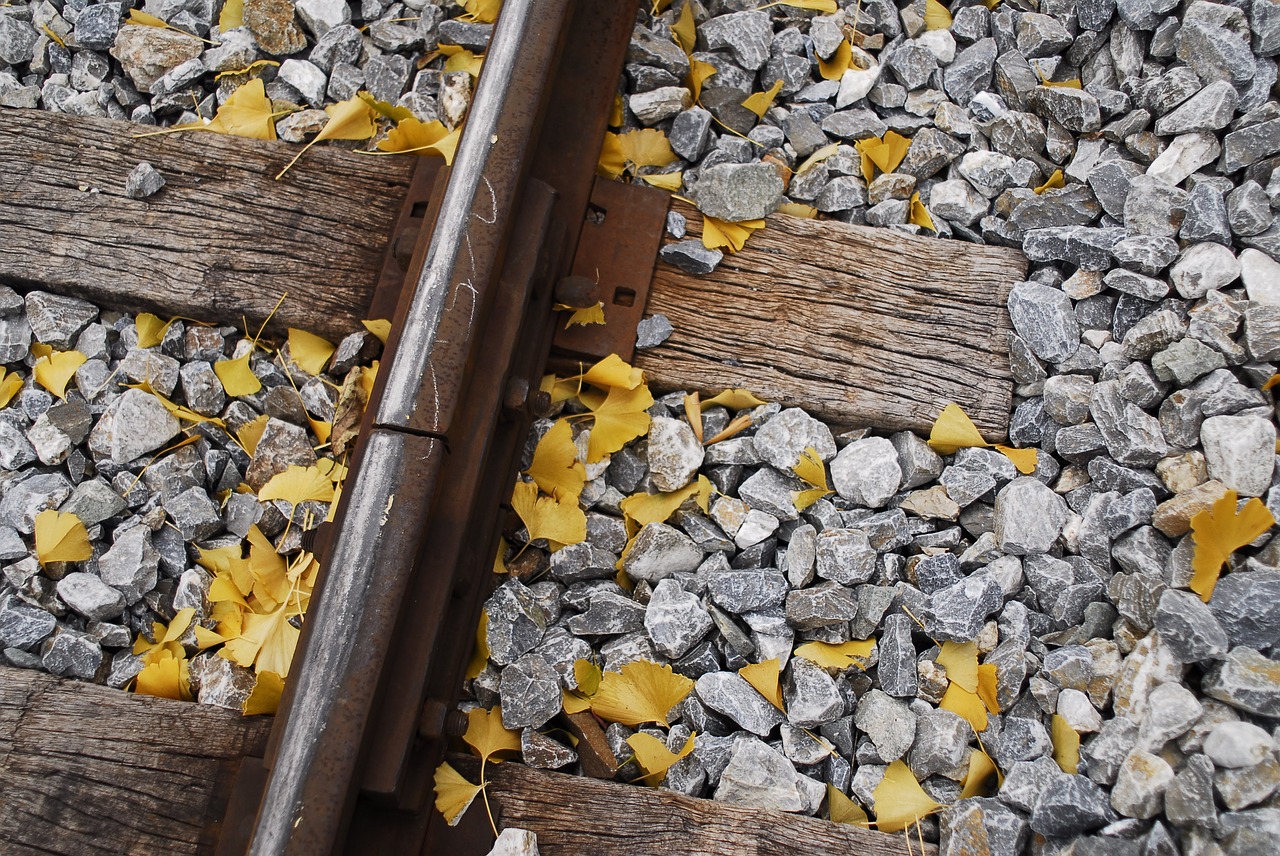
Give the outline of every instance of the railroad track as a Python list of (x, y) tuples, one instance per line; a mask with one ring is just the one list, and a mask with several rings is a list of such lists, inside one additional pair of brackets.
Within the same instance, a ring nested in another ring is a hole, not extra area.
[[(962, 401), (987, 435), (1002, 436), (1012, 394), (1002, 340), (1008, 327), (1000, 293), (1025, 270), (1025, 260), (1003, 250), (955, 249), (831, 224), (785, 223), (737, 268), (739, 279), (786, 279), (777, 260), (788, 242), (838, 243), (849, 256), (845, 270), (822, 269), (828, 283), (895, 252), (900, 263), (878, 284), (920, 300), (937, 265), (958, 271), (946, 290), (958, 313), (892, 322), (896, 307), (865, 316), (884, 325), (867, 336), (868, 354), (932, 323), (978, 329), (977, 350), (922, 367), (906, 355), (842, 383), (823, 376), (820, 359), (752, 354), (752, 368), (723, 363), (698, 316), (735, 303), (731, 290), (709, 302), (699, 291), (733, 287), (727, 280), (700, 283), (657, 261), (669, 198), (659, 190), (598, 181), (594, 168), (634, 21), (634, 4), (557, 0), (506, 0), (452, 169), (432, 160), (357, 168), (350, 154), (317, 151), (274, 200), (282, 212), (312, 209), (327, 192), (325, 170), (348, 174), (326, 220), (328, 248), (349, 241), (350, 255), (336, 260), (303, 248), (307, 225), (275, 235), (276, 275), (302, 282), (321, 264), (332, 265), (332, 289), (302, 289), (273, 321), (333, 335), (361, 318), (392, 317), (392, 331), (335, 522), (320, 528), (314, 546), (325, 569), (269, 740), (260, 725), (207, 716), (199, 727), (228, 736), (205, 771), (207, 800), (192, 809), (195, 846), (223, 853), (485, 852), (492, 836), (478, 816), (452, 829), (431, 808), (431, 774), (457, 734), (452, 719), (481, 603), (490, 591), (492, 552), (530, 422), (545, 406), (538, 384), (551, 358), (571, 361), (632, 354), (634, 323), (647, 311), (665, 311), (689, 337), (666, 352), (636, 358), (656, 382), (672, 388), (756, 385), (832, 418), (853, 422), (873, 411), (884, 427), (925, 429), (937, 407), (916, 393), (931, 386), (935, 398)], [(34, 157), (19, 131), (59, 125), (47, 115), (0, 112), (3, 157), (32, 163), (26, 205), (47, 190), (60, 214), (25, 246), (0, 251), (0, 273), (28, 272), (33, 251), (76, 262), (28, 284), (81, 294), (108, 305), (219, 320), (264, 319), (275, 295), (208, 266), (197, 286), (183, 292), (142, 257), (124, 278), (107, 281), (92, 275), (118, 261), (99, 255), (102, 247), (128, 247), (134, 223), (113, 200), (88, 198), (82, 182), (40, 167), (64, 156), (83, 176), (102, 175), (123, 157), (189, 158), (196, 176), (224, 157), (247, 173), (191, 187), (186, 212), (197, 230), (200, 193), (243, 180), (284, 158), (284, 147), (219, 139), (193, 155), (174, 140), (129, 140), (110, 122), (85, 122), (98, 148), (85, 151), (83, 139)], [(740, 852), (814, 852), (899, 852), (902, 844), (878, 833), (502, 765), (489, 788), (502, 822), (535, 829), (548, 852), (714, 852), (728, 840)], [(604, 333), (558, 333), (553, 303), (582, 303), (587, 296), (607, 304)], [(234, 232), (261, 227), (233, 219), (203, 228), (224, 235), (217, 251), (247, 271), (262, 263)], [(7, 701), (11, 717), (21, 719), (34, 698), (66, 705), (71, 691), (32, 676)], [(171, 704), (131, 698), (120, 707), (138, 721), (180, 722), (185, 715)], [(88, 250), (68, 249), (68, 238), (92, 218), (98, 231)], [(176, 263), (207, 238), (197, 233), (166, 260)], [(781, 302), (804, 301), (803, 271)]]

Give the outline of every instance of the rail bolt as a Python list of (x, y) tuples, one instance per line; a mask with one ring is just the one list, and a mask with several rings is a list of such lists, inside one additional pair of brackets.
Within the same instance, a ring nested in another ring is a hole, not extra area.
[(554, 290), (554, 298), (556, 303), (577, 308), (591, 307), (600, 301), (599, 293), (600, 289), (597, 282), (585, 276), (571, 275), (558, 281)]

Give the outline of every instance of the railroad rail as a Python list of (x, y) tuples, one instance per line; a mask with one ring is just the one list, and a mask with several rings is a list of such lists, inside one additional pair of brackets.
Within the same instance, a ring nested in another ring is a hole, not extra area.
[[(431, 807), (431, 772), (448, 749), (452, 711), (460, 688), (509, 491), (529, 424), (546, 405), (537, 387), (555, 345), (564, 359), (591, 359), (617, 352), (630, 359), (635, 323), (649, 307), (676, 314), (689, 294), (672, 268), (653, 273), (670, 197), (651, 188), (596, 181), (594, 167), (634, 22), (635, 2), (603, 4), (579, 0), (506, 0), (453, 167), (423, 158), (408, 178), (375, 290), (352, 297), (353, 317), (392, 317), (392, 332), (354, 455), (350, 479), (334, 523), (320, 528), (313, 545), (325, 570), (309, 611), (290, 680), (270, 738), (246, 741), (231, 791), (211, 800), (226, 816), (201, 839), (220, 854), (486, 852), (492, 840), (487, 827), (471, 821), (451, 829)], [(879, 834), (856, 830), (824, 831), (813, 821), (647, 794), (585, 779), (575, 786), (562, 776), (504, 769), (492, 786), (563, 799), (576, 787), (594, 811), (611, 799), (680, 819), (680, 825), (728, 830), (736, 823), (782, 824), (759, 841), (759, 852), (779, 852), (795, 843), (785, 830), (804, 830), (817, 847), (899, 848)], [(971, 308), (990, 351), (971, 356), (973, 373), (949, 380), (986, 434), (1001, 436), (1011, 394), (1007, 365), (996, 363), (1008, 325), (1001, 289), (974, 288)], [(817, 413), (856, 420), (860, 412), (878, 407), (891, 427), (924, 427), (934, 406), (924, 401), (916, 413), (888, 377), (864, 399), (833, 386), (812, 399)], [(734, 385), (733, 367), (695, 358), (696, 340), (669, 362), (668, 385)], [(611, 323), (592, 332), (556, 332), (552, 302), (581, 304), (587, 295), (604, 300)], [(1009, 284), (1026, 262), (1003, 250), (974, 249), (974, 281)], [(590, 842), (608, 818), (582, 822), (562, 840), (570, 852), (601, 852)], [(893, 238), (926, 269), (940, 258), (922, 242)], [(823, 239), (822, 224), (799, 224), (781, 238)], [(507, 819), (536, 815), (534, 798), (509, 803)], [(690, 852), (714, 852), (716, 841), (694, 835)], [(963, 276), (946, 286), (964, 296)], [(126, 304), (147, 290), (139, 281)]]

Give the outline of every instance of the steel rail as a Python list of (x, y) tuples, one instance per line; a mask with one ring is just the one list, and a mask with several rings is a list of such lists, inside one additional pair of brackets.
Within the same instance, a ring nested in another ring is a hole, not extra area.
[[(569, 0), (507, 0), (499, 18), (436, 224), (429, 253), (406, 317), (388, 350), (393, 351), (382, 387), (383, 396), (345, 503), (347, 513), (324, 572), (321, 594), (308, 617), (309, 632), (303, 668), (292, 678), (287, 715), (250, 843), (251, 856), (328, 853), (341, 840), (355, 798), (351, 783), (358, 765), (362, 739), (396, 619), (396, 606), (406, 587), (416, 554), (416, 534), (430, 504), (397, 502), (398, 494), (423, 495), (422, 483), (433, 484), (443, 456), (441, 412), (447, 404), (438, 396), (429, 397), (433, 413), (418, 409), (423, 377), (431, 373), (445, 343), (437, 336), (447, 296), (478, 301), (477, 288), (491, 273), (502, 237), (498, 232), (520, 188), (525, 158), (544, 84), (555, 59), (556, 38)], [(459, 272), (465, 250), (466, 271)]]

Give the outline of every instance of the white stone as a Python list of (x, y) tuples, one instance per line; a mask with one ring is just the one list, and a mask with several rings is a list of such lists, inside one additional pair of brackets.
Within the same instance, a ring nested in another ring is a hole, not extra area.
[(949, 65), (954, 59), (956, 51), (956, 41), (948, 29), (929, 30), (915, 40), (917, 44), (929, 50), (938, 61), (939, 65)]
[(323, 107), (328, 81), (325, 73), (309, 61), (297, 59), (286, 59), (278, 70), (277, 77), (298, 91), (311, 107)]
[(293, 7), (303, 24), (313, 35), (317, 41), (332, 28), (351, 21), (351, 10), (347, 0), (296, 0)]
[(1242, 278), (1249, 300), (1261, 303), (1280, 304), (1280, 264), (1261, 251), (1250, 248), (1242, 251), (1239, 257)]
[(986, 213), (988, 206), (987, 200), (973, 189), (969, 182), (963, 179), (953, 179), (935, 184), (929, 191), (929, 207), (934, 214), (952, 222), (967, 226), (974, 223)]
[(683, 110), (688, 109), (692, 103), (690, 91), (684, 87), (661, 87), (649, 91), (629, 96), (629, 107), (644, 126), (648, 127), (675, 116)]
[(722, 773), (714, 796), (716, 800), (744, 806), (790, 812), (803, 812), (813, 801), (814, 786), (825, 794), (823, 785), (797, 772), (792, 762), (782, 754), (759, 739), (743, 736), (736, 741), (728, 764)]
[(871, 508), (882, 508), (899, 488), (902, 478), (902, 472), (896, 450), (888, 439), (881, 437), (868, 437), (850, 444), (840, 451), (831, 464), (831, 475), (834, 489), (843, 497), (855, 503)]
[(1201, 440), (1210, 477), (1237, 491), (1242, 496), (1261, 496), (1269, 488), (1275, 461), (1276, 427), (1271, 421), (1255, 416), (1223, 416), (1207, 418), (1201, 428)]
[(689, 483), (703, 462), (704, 454), (702, 445), (698, 442), (687, 420), (656, 416), (651, 422), (648, 438), (648, 462), (654, 487), (663, 492), (675, 491)]
[(1221, 145), (1213, 132), (1196, 132), (1181, 135), (1174, 138), (1166, 149), (1147, 169), (1146, 175), (1163, 180), (1173, 186), (1177, 186), (1198, 169), (1213, 162), (1221, 152)]
[(1267, 759), (1275, 751), (1275, 746), (1268, 732), (1254, 724), (1241, 721), (1217, 723), (1205, 738), (1203, 752), (1217, 767), (1234, 768), (1251, 767)]
[[(1188, 299), (1198, 299), (1211, 290), (1221, 289), (1234, 281), (1241, 275), (1242, 265), (1229, 248), (1217, 243), (1205, 242), (1188, 247), (1171, 268), (1170, 275), (1173, 285), (1181, 296)], [(1269, 264), (1276, 265), (1268, 257)], [(1244, 252), (1257, 252), (1252, 249)]]
[(537, 844), (537, 835), (533, 832), (525, 829), (514, 827), (506, 827), (500, 834), (487, 856), (539, 856), (539, 850)]
[[(839, 110), (858, 102), (866, 96), (877, 81), (881, 72), (881, 66), (866, 53), (854, 47), (854, 62), (841, 78), (840, 85), (836, 100), (836, 108)], [(864, 65), (860, 67), (858, 62), (863, 59)]]
[(1057, 713), (1062, 716), (1075, 731), (1081, 733), (1090, 733), (1099, 731), (1102, 726), (1101, 716), (1091, 703), (1087, 695), (1076, 689), (1068, 688), (1060, 691), (1057, 701)]
[(1067, 506), (1063, 499), (1034, 477), (1026, 476), (1015, 479), (999, 491), (996, 497), (994, 512), (994, 534), (1001, 552), (1024, 555), (1048, 552), (1061, 533), (1067, 518)]
[(1121, 814), (1130, 817), (1143, 819), (1154, 817), (1161, 809), (1165, 791), (1174, 779), (1174, 772), (1171, 766), (1159, 756), (1135, 748), (1129, 754), (1121, 766), (1111, 796), (1112, 807)]
[(741, 549), (745, 549), (763, 541), (771, 535), (777, 528), (779, 524), (778, 518), (765, 512), (750, 508), (741, 526), (734, 536), (734, 542)]

